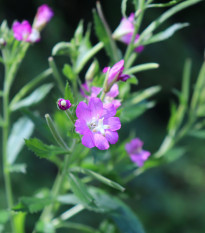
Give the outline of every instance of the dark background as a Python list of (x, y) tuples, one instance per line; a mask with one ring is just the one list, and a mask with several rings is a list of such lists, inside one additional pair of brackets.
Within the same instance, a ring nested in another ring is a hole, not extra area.
[[(204, 142), (188, 137), (180, 143), (188, 150), (186, 154), (175, 162), (149, 170), (128, 184), (127, 191), (131, 195), (130, 204), (140, 218), (148, 233), (205, 233), (205, 149)], [(131, 123), (127, 127), (136, 129), (136, 135), (143, 139), (146, 148), (152, 152), (156, 151), (166, 133), (166, 126), (168, 119), (171, 100), (177, 100), (171, 90), (180, 88), (184, 61), (187, 57), (191, 58), (193, 63), (192, 72), (192, 89), (203, 59), (205, 44), (205, 5), (204, 1), (179, 13), (163, 24), (160, 30), (177, 22), (189, 22), (190, 26), (178, 32), (170, 39), (163, 42), (147, 46), (139, 58), (138, 63), (149, 62), (156, 62), (160, 64), (160, 69), (138, 74), (139, 84), (136, 89), (146, 88), (155, 85), (162, 85), (162, 92), (157, 95), (157, 104), (155, 108), (150, 110), (136, 121)], [(48, 67), (47, 60), (51, 53), (52, 48), (57, 42), (70, 40), (80, 20), (84, 19), (85, 25), (92, 20), (92, 10), (95, 6), (95, 0), (68, 0), (48, 1), (32, 0), (28, 1), (0, 0), (0, 21), (7, 19), (10, 26), (15, 19), (19, 20), (28, 19), (31, 23), (39, 5), (46, 3), (54, 9), (55, 16), (43, 32), (41, 42), (32, 46), (19, 73), (12, 90), (14, 94), (26, 82)], [(28, 163), (27, 175), (16, 174), (13, 178), (13, 184), (16, 198), (21, 195), (31, 195), (42, 186), (50, 187), (57, 171), (54, 166), (46, 161), (37, 159), (35, 155), (24, 149), (21, 154), (19, 160)], [(121, 0), (103, 0), (101, 3), (107, 20), (112, 31), (117, 27), (121, 18), (120, 6)], [(166, 9), (149, 9), (144, 18), (142, 29), (148, 25), (151, 21), (160, 15)], [(36, 107), (42, 117), (46, 112), (55, 112), (55, 103), (48, 106), (44, 103), (49, 102), (49, 98), (54, 98), (51, 93), (43, 103)], [(79, 216), (94, 225), (98, 226), (98, 217), (94, 222), (91, 212), (88, 219), (86, 213)], [(100, 53), (102, 64), (101, 69), (108, 63), (108, 58), (104, 53)], [(2, 191), (3, 184), (1, 176), (0, 199), (0, 205), (4, 206), (4, 197)], [(127, 13), (132, 12), (132, 3), (128, 8)], [(32, 222), (35, 217), (28, 217), (28, 222)], [(98, 40), (93, 35), (92, 39), (95, 44)], [(63, 61), (59, 60), (59, 64), (67, 62), (66, 57)], [(0, 80), (4, 79), (1, 68)], [(13, 120), (21, 114), (17, 113)], [(124, 49), (124, 45), (119, 45)]]

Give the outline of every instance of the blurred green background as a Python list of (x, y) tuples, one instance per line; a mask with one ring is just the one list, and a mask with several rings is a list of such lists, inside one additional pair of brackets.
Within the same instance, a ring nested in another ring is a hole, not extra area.
[[(205, 151), (204, 142), (187, 136), (179, 145), (185, 147), (187, 151), (184, 156), (174, 162), (147, 171), (128, 184), (126, 193), (130, 196), (129, 203), (138, 215), (144, 226), (147, 233), (205, 233)], [(204, 58), (205, 38), (205, 1), (183, 11), (172, 18), (159, 29), (165, 28), (177, 22), (189, 22), (190, 26), (178, 32), (170, 40), (147, 46), (136, 63), (151, 62), (157, 62), (161, 67), (157, 70), (144, 72), (138, 74), (139, 84), (135, 90), (157, 85), (162, 86), (162, 92), (156, 96), (157, 105), (135, 121), (122, 127), (121, 138), (127, 138), (129, 130), (135, 128), (136, 136), (140, 137), (145, 143), (145, 148), (153, 152), (157, 150), (166, 132), (166, 126), (169, 116), (170, 102), (176, 100), (172, 90), (180, 88), (184, 61), (187, 57), (191, 58), (193, 63), (192, 74), (192, 89), (201, 64)], [(19, 20), (28, 19), (31, 23), (39, 5), (46, 3), (54, 9), (55, 16), (43, 32), (41, 42), (31, 46), (13, 87), (13, 93), (20, 89), (23, 84), (31, 79), (48, 67), (47, 61), (53, 47), (57, 42), (70, 40), (80, 19), (84, 19), (86, 25), (92, 21), (92, 10), (95, 6), (95, 0), (72, 0), (44, 1), (38, 0), (22, 1), (9, 0), (5, 1), (0, 0), (0, 21), (7, 19), (10, 26), (15, 19)], [(19, 158), (19, 162), (27, 162), (27, 175), (17, 174), (12, 176), (14, 190), (17, 202), (19, 195), (30, 196), (43, 186), (50, 188), (57, 169), (47, 161), (36, 158), (34, 154), (24, 148)], [(120, 0), (103, 0), (101, 3), (108, 22), (113, 31), (118, 25), (121, 18)], [(34, 111), (38, 110), (42, 119), (45, 113), (53, 113), (56, 108), (55, 100), (59, 97), (57, 89), (37, 106), (33, 108)], [(101, 217), (85, 211), (75, 218), (81, 221), (86, 221), (97, 227)], [(142, 28), (146, 27), (150, 22), (161, 14), (166, 9), (149, 9), (143, 21)], [(5, 198), (3, 192), (2, 170), (0, 176), (0, 207), (5, 207)], [(101, 62), (101, 68), (108, 64), (108, 58), (105, 53), (101, 52), (98, 57)], [(31, 231), (33, 220), (37, 219), (38, 214), (27, 217), (28, 225), (27, 233)], [(61, 69), (63, 64), (68, 60), (59, 57), (57, 60)], [(127, 13), (132, 12), (132, 2), (128, 0), (129, 5)], [(3, 77), (3, 70), (1, 66), (0, 71), (1, 88)], [(92, 29), (93, 34), (92, 39), (93, 43), (98, 42)], [(22, 113), (16, 113), (12, 121), (19, 117)], [(41, 133), (36, 130), (35, 136), (41, 138)], [(125, 49), (124, 45), (120, 44), (120, 48)]]

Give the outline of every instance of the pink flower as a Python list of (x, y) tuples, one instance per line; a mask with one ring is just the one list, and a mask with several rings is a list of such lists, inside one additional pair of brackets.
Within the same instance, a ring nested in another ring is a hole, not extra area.
[(61, 98), (59, 99), (58, 100), (57, 105), (60, 110), (66, 110), (70, 108), (72, 106), (69, 100), (66, 100)]
[(42, 5), (38, 8), (37, 13), (35, 17), (33, 26), (35, 29), (40, 30), (50, 21), (54, 14), (52, 10), (48, 5), (44, 4)]
[(17, 21), (15, 23), (14, 21), (12, 28), (14, 35), (14, 36), (17, 40), (21, 41), (32, 42), (30, 43), (36, 42), (40, 40), (40, 35), (38, 31), (32, 28), (29, 22), (25, 20), (21, 23)]
[[(129, 17), (127, 18), (123, 17), (119, 25), (116, 29), (114, 33), (113, 34), (114, 38), (115, 38), (120, 41), (126, 44), (129, 44), (131, 42), (132, 36), (134, 32), (134, 13), (131, 13)], [(135, 47), (135, 51), (139, 53), (143, 51), (144, 47), (144, 46), (141, 45), (136, 48)], [(135, 44), (139, 39), (140, 35), (138, 33), (135, 38)]]
[(126, 144), (125, 148), (131, 159), (131, 160), (135, 163), (140, 167), (142, 167), (143, 166), (145, 161), (147, 160), (151, 153), (148, 151), (142, 150), (142, 147), (144, 143), (138, 138), (134, 138), (136, 139), (131, 140), (131, 142)]
[[(114, 80), (118, 81), (120, 80), (125, 82), (130, 76), (125, 74), (123, 74), (124, 66), (124, 60), (121, 60), (115, 64), (114, 65), (111, 69), (110, 67), (106, 67), (103, 69), (103, 73), (107, 73), (108, 71), (109, 70), (108, 85), (110, 85)], [(110, 68), (110, 71), (109, 69)]]
[(32, 28), (29, 22), (25, 20), (21, 23), (17, 21), (13, 23), (12, 29), (14, 33), (14, 36), (17, 40), (22, 41), (28, 41), (28, 38), (32, 31)]
[[(117, 99), (115, 99), (119, 94), (118, 84), (114, 84), (111, 88), (109, 92), (105, 94), (105, 96), (103, 102), (103, 107), (107, 109), (108, 109), (112, 106), (110, 105), (114, 105), (115, 109), (119, 108), (121, 105), (121, 101)], [(80, 89), (81, 95), (87, 99), (89, 101), (90, 98), (94, 97), (98, 97), (98, 96), (102, 90), (102, 88), (93, 86), (94, 87), (89, 88), (87, 84), (88, 83), (84, 83), (83, 85), (82, 83), (82, 88)], [(89, 94), (88, 96), (86, 93), (86, 91)]]
[(116, 113), (114, 106), (108, 110), (103, 107), (102, 101), (98, 98), (92, 97), (89, 101), (88, 105), (84, 102), (80, 102), (77, 107), (76, 112), (77, 119), (75, 124), (76, 132), (83, 135), (82, 140), (82, 144), (86, 147), (91, 148), (96, 147), (101, 150), (105, 150), (109, 148), (109, 144), (115, 144), (118, 140), (118, 134), (116, 131), (120, 129), (121, 127), (120, 119), (118, 117), (114, 117)]

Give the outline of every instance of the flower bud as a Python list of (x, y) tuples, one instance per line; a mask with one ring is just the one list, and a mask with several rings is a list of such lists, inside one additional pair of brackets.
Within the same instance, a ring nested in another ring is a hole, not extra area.
[(0, 38), (0, 49), (6, 46), (7, 43), (6, 42), (4, 39), (5, 38)]
[(60, 110), (65, 110), (69, 109), (72, 105), (69, 100), (66, 100), (62, 98), (60, 98), (59, 100), (58, 98), (57, 105)]
[(95, 74), (97, 71), (99, 67), (99, 65), (97, 61), (98, 60), (94, 60), (90, 66), (86, 73), (85, 78), (87, 81), (92, 81), (95, 75)]

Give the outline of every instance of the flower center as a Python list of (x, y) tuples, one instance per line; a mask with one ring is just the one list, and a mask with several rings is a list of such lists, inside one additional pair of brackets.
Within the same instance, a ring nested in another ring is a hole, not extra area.
[(60, 104), (65, 107), (67, 105), (65, 100), (62, 100)]
[(109, 129), (109, 125), (104, 125), (103, 122), (104, 118), (97, 119), (94, 117), (93, 116), (92, 120), (88, 125), (88, 127), (92, 130), (90, 131), (96, 132), (100, 132), (104, 137), (105, 135), (105, 130), (108, 129)]

